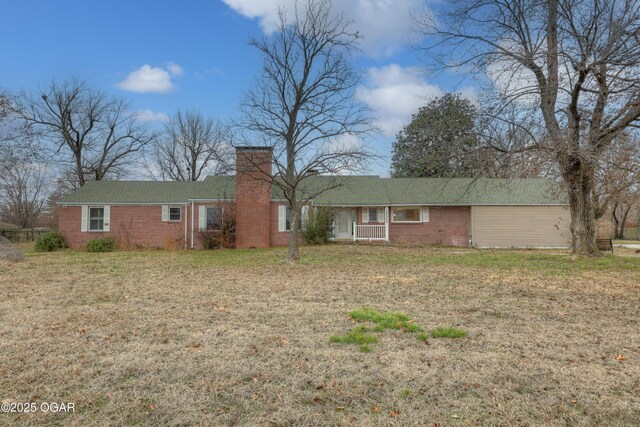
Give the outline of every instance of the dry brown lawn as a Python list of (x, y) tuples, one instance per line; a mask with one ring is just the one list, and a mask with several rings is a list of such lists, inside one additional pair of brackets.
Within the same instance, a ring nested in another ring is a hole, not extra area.
[[(407, 425), (446, 426), (505, 425), (510, 426), (573, 425), (630, 426), (640, 424), (640, 257), (630, 250), (598, 261), (573, 260), (563, 253), (352, 246), (304, 247), (302, 262), (295, 266), (281, 262), (285, 249), (205, 252), (120, 252), (101, 254), (67, 251), (48, 254), (28, 253), (26, 263), (0, 263), (0, 399), (4, 402), (75, 402), (74, 414), (0, 414), (0, 425), (239, 425), (244, 426)], [(346, 313), (366, 305), (382, 311), (403, 311), (424, 327), (455, 326), (469, 332), (464, 339), (431, 339), (425, 343), (402, 331), (385, 331), (371, 353), (362, 353), (356, 345), (330, 343), (331, 335), (347, 333), (354, 325)]]

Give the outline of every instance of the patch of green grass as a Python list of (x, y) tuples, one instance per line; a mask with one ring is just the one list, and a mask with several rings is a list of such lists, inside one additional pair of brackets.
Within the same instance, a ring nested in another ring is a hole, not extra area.
[(336, 343), (358, 344), (361, 351), (366, 352), (372, 351), (370, 344), (378, 343), (378, 337), (372, 333), (379, 333), (383, 332), (387, 329), (402, 330), (409, 333), (422, 332), (423, 328), (419, 325), (413, 322), (409, 316), (400, 312), (381, 312), (369, 307), (364, 308), (352, 311), (348, 314), (351, 318), (359, 322), (371, 322), (375, 325), (369, 328), (363, 325), (359, 325), (345, 335), (339, 336), (331, 336), (330, 341)]
[(406, 388), (401, 390), (400, 389), (399, 396), (402, 398), (407, 398), (411, 396), (413, 394), (411, 390)]
[(376, 332), (382, 332), (386, 329), (402, 329), (408, 333), (420, 332), (423, 330), (421, 326), (414, 323), (408, 315), (400, 312), (381, 312), (369, 307), (364, 307), (364, 308), (352, 311), (349, 314), (352, 319), (360, 322), (369, 321), (376, 324), (372, 330)]
[(373, 344), (378, 342), (378, 338), (376, 335), (370, 334), (365, 326), (359, 326), (344, 335), (336, 335), (331, 337), (330, 341), (335, 343), (354, 344), (358, 344), (361, 351), (366, 352), (370, 352), (371, 348), (369, 344)]
[(429, 341), (430, 335), (426, 333), (421, 333), (417, 335), (417, 339), (420, 341), (425, 342), (425, 343)]
[(435, 339), (436, 338), (460, 338), (468, 336), (467, 332), (461, 329), (453, 327), (437, 327), (431, 331), (431, 337)]

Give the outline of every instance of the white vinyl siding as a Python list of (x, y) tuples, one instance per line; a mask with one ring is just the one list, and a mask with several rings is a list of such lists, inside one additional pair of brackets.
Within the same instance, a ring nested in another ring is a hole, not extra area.
[(472, 206), (471, 211), (471, 237), (473, 244), (480, 248), (508, 248), (512, 247), (525, 248), (543, 248), (570, 247), (570, 214), (568, 208), (563, 206)]

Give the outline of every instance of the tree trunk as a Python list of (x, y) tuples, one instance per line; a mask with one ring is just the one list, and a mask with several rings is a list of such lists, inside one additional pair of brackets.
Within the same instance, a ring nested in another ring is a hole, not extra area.
[(292, 203), (290, 210), (291, 214), (290, 219), (290, 228), (289, 241), (287, 262), (296, 262), (299, 258), (298, 238), (299, 230), (299, 223), (298, 218), (299, 214), (299, 210), (296, 203)]
[(571, 218), (572, 248), (573, 253), (585, 256), (594, 257), (602, 256), (596, 245), (596, 230), (592, 194), (594, 188), (593, 175), (593, 168), (587, 165), (583, 162), (578, 162), (580, 168), (580, 172), (573, 171), (568, 173), (563, 173), (565, 181), (569, 188), (569, 202)]
[[(618, 219), (614, 212), (615, 229), (615, 233), (614, 237), (617, 239), (624, 239), (625, 224), (627, 220), (631, 207), (631, 204), (625, 208), (623, 206), (623, 214), (621, 220)], [(616, 207), (617, 209), (617, 204)]]

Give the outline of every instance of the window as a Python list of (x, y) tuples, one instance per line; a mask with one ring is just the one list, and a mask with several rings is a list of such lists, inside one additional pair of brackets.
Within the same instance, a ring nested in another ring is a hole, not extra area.
[(369, 208), (368, 211), (368, 221), (371, 222), (378, 222), (378, 213), (377, 208)]
[(223, 213), (223, 207), (206, 207), (206, 230), (219, 230), (221, 226)]
[(104, 231), (104, 207), (89, 207), (89, 231)]
[[(292, 217), (290, 207), (282, 205), (278, 207), (278, 231), (281, 232), (290, 231), (292, 223)], [(306, 224), (308, 216), (308, 206), (302, 206), (297, 221), (299, 229), (304, 229), (307, 224)]]
[(287, 206), (285, 209), (285, 229), (286, 231), (290, 231), (291, 229), (291, 212), (290, 207)]
[(181, 207), (170, 207), (169, 210), (169, 221), (180, 221), (181, 219)]
[(392, 210), (392, 222), (421, 222), (421, 207), (393, 207)]

